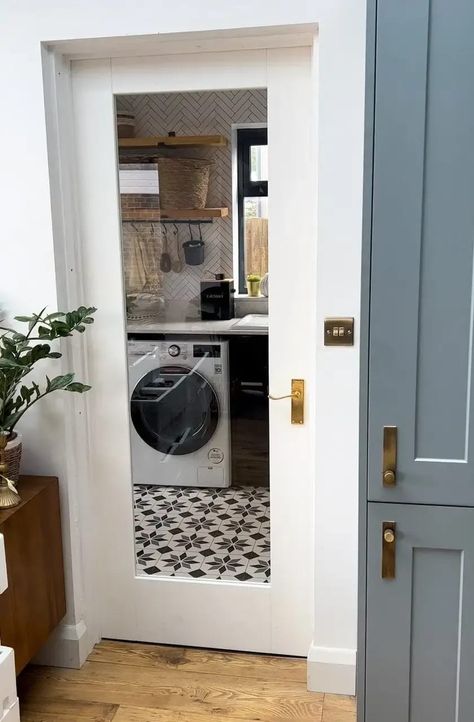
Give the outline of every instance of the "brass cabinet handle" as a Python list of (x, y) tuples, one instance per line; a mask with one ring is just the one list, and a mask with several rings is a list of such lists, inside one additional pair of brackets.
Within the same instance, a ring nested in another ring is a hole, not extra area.
[(396, 485), (397, 479), (396, 471), (397, 465), (397, 426), (384, 426), (383, 431), (383, 470), (382, 475), (383, 485), (386, 487), (392, 487)]
[(385, 470), (383, 474), (383, 480), (384, 486), (391, 486), (395, 485), (396, 481), (396, 476), (394, 471), (392, 470)]
[(396, 563), (396, 530), (397, 524), (393, 521), (384, 521), (382, 524), (382, 554), (381, 575), (383, 579), (395, 579)]
[(291, 384), (291, 392), (292, 393), (280, 396), (276, 396), (269, 394), (268, 398), (272, 400), (281, 400), (289, 398), (291, 399), (291, 423), (301, 425), (304, 423), (304, 410), (305, 390), (304, 379), (292, 379)]

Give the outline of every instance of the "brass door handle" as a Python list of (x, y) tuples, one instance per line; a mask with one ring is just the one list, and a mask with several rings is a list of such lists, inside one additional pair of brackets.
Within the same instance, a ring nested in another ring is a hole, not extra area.
[(384, 487), (392, 487), (396, 485), (397, 479), (396, 471), (397, 465), (397, 426), (384, 426), (383, 431), (383, 466), (382, 479)]
[(305, 394), (304, 379), (292, 379), (291, 384), (291, 393), (280, 396), (275, 396), (269, 393), (268, 398), (271, 400), (281, 400), (289, 398), (291, 399), (291, 423), (301, 425), (304, 423), (304, 398)]
[(301, 397), (301, 393), (302, 392), (298, 391), (293, 392), (293, 393), (281, 396), (274, 396), (271, 394), (268, 395), (268, 398), (272, 400), (281, 400), (289, 398), (296, 399), (300, 399)]

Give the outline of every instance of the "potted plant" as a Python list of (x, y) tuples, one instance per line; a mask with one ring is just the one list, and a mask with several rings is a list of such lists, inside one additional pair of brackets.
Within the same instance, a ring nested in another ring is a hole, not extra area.
[(75, 381), (73, 373), (62, 374), (53, 378), (45, 377), (45, 383), (40, 386), (36, 381), (25, 379), (40, 360), (47, 359), (56, 359), (62, 356), (61, 352), (51, 350), (51, 343), (61, 338), (72, 336), (74, 332), (83, 333), (88, 325), (93, 323), (92, 315), (97, 309), (82, 306), (78, 309), (66, 313), (60, 312), (45, 314), (46, 307), (40, 313), (29, 316), (16, 316), (14, 320), (27, 324), (24, 334), (17, 329), (0, 326), (0, 509), (16, 505), (20, 500), (15, 484), (19, 477), (22, 443), (21, 436), (16, 430), (16, 426), (26, 412), (38, 401), (51, 393), (60, 390), (83, 393), (91, 387)]

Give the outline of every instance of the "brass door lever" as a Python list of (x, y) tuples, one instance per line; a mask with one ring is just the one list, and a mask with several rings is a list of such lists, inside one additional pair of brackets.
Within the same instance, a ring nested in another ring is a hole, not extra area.
[(281, 400), (289, 398), (296, 399), (300, 399), (301, 397), (301, 393), (302, 392), (298, 391), (293, 392), (293, 393), (280, 396), (274, 396), (270, 394), (268, 396), (269, 399), (274, 400)]
[(268, 398), (275, 401), (290, 398), (291, 400), (291, 423), (300, 425), (304, 423), (304, 379), (292, 379), (291, 386), (291, 392), (292, 393), (280, 396), (275, 396), (269, 393)]

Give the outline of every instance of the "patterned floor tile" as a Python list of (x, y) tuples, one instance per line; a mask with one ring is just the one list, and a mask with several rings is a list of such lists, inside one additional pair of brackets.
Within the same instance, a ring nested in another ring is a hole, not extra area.
[(137, 573), (144, 576), (156, 575), (192, 578), (206, 578), (247, 582), (270, 582), (270, 509), (269, 490), (264, 487), (233, 487), (225, 489), (207, 489), (167, 487), (148, 485), (135, 485), (134, 490), (135, 537)]

